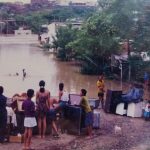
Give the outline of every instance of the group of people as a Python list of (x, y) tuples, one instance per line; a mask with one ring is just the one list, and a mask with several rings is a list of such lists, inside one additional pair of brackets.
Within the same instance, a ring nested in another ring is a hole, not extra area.
[[(33, 127), (38, 126), (39, 139), (40, 138), (45, 138), (45, 136), (47, 125), (46, 119), (48, 116), (51, 121), (52, 127), (55, 133), (54, 132), (54, 137), (59, 138), (58, 127), (57, 129), (56, 120), (56, 114), (63, 112), (63, 111), (65, 107), (69, 102), (69, 97), (68, 93), (64, 90), (64, 83), (60, 83), (59, 86), (58, 99), (52, 98), (51, 99), (51, 95), (50, 91), (45, 89), (45, 81), (41, 80), (39, 83), (39, 90), (35, 93), (33, 89), (28, 89), (26, 93), (24, 93), (20, 98), (19, 94), (15, 94), (12, 99), (12, 100), (15, 100), (15, 97), (18, 97), (23, 101), (22, 106), (22, 108), (24, 116), (24, 149), (30, 149), (31, 145), (32, 132), (33, 128)], [(85, 114), (85, 118), (84, 122), (87, 129), (87, 133), (89, 138), (91, 138), (92, 134), (93, 114), (90, 105), (86, 96), (87, 92), (86, 89), (81, 89), (80, 93), (81, 99), (79, 104)], [(7, 99), (3, 94), (4, 89), (1, 85), (0, 87), (0, 142), (4, 142), (5, 138), (4, 133), (6, 127), (7, 121), (7, 113), (6, 109), (7, 103)], [(130, 89), (127, 93), (122, 95), (120, 102), (133, 102), (131, 101), (138, 102), (142, 99), (144, 91), (142, 86), (140, 85), (135, 84), (131, 84)], [(97, 85), (98, 92), (98, 96), (99, 100), (101, 103), (102, 108), (104, 108), (104, 99), (105, 87), (104, 76), (100, 75), (96, 85)], [(15, 113), (17, 108), (13, 106), (14, 101), (13, 101), (11, 105), (14, 111)], [(150, 109), (150, 105), (147, 105), (147, 110), (149, 110)], [(35, 100), (34, 102), (33, 98), (35, 94)], [(146, 112), (145, 115), (147, 115)]]
[[(23, 98), (20, 99), (24, 102), (22, 104), (22, 108), (24, 115), (24, 149), (30, 149), (31, 145), (32, 132), (33, 128), (33, 127), (38, 126), (39, 138), (45, 138), (45, 134), (47, 126), (46, 119), (46, 117), (50, 117), (51, 121), (52, 127), (55, 132), (54, 136), (58, 138), (59, 136), (58, 130), (55, 120), (56, 122), (56, 114), (62, 111), (68, 103), (69, 97), (67, 93), (64, 89), (64, 84), (62, 83), (59, 84), (59, 88), (58, 99), (51, 98), (51, 96), (50, 91), (45, 89), (45, 81), (41, 80), (39, 83), (39, 90), (35, 93), (33, 89), (28, 89), (26, 93), (24, 93)], [(87, 129), (87, 133), (91, 138), (92, 134), (92, 111), (87, 98), (86, 97), (87, 92), (85, 89), (81, 89), (80, 93), (81, 99), (80, 103), (80, 107), (84, 110), (85, 114), (85, 125)], [(4, 89), (1, 85), (0, 88), (0, 142), (4, 142), (5, 137), (4, 135), (4, 131), (6, 127), (7, 121), (7, 113), (6, 109), (7, 103), (7, 99), (3, 94)], [(36, 99), (34, 102), (33, 98), (35, 94)], [(18, 94), (15, 94), (14, 97), (19, 96)], [(16, 111), (15, 107), (12, 107), (14, 111)]]
[[(27, 74), (25, 69), (22, 69), (22, 75), (23, 79), (26, 78)], [(9, 76), (19, 76), (19, 73), (17, 72), (14, 74), (9, 74)]]

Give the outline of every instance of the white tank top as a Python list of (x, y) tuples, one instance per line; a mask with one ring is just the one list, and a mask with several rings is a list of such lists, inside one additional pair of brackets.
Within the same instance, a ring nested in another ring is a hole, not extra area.
[(61, 101), (68, 102), (69, 100), (69, 96), (67, 92), (65, 91), (63, 91), (63, 95), (61, 97)]

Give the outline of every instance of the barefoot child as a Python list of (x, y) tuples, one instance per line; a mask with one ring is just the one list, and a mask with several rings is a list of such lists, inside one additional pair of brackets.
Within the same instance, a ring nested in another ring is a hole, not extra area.
[(24, 123), (25, 130), (24, 137), (24, 149), (31, 149), (31, 146), (30, 148), (31, 144), (32, 132), (32, 128), (36, 126), (37, 125), (35, 117), (35, 106), (33, 102), (31, 101), (31, 97), (32, 98), (34, 94), (34, 90), (33, 89), (29, 89), (27, 92), (27, 98), (28, 96), (27, 100), (24, 101), (22, 107), (22, 108), (24, 111), (25, 116)]
[(85, 89), (81, 89), (81, 94), (80, 92), (81, 100), (80, 105), (85, 112), (86, 113), (85, 118), (85, 125), (87, 129), (87, 133), (90, 138), (92, 135), (92, 130), (93, 116), (92, 111), (90, 107), (89, 103), (86, 97), (86, 95), (87, 91)]

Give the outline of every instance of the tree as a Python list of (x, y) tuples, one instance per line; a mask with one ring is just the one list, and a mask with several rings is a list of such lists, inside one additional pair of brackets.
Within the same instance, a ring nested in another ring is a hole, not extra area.
[(74, 40), (76, 39), (76, 37), (77, 29), (72, 27), (72, 25), (68, 25), (64, 27), (59, 27), (56, 33), (56, 37), (52, 38), (54, 39), (53, 43), (53, 47), (57, 49), (57, 57), (61, 59), (62, 60), (69, 60), (72, 56), (73, 53), (72, 48), (68, 47), (68, 44)]
[[(111, 54), (117, 52), (119, 49), (118, 40), (116, 37), (117, 30), (116, 30), (115, 26), (112, 25), (109, 19), (110, 18), (107, 18), (105, 13), (102, 13), (94, 15), (88, 19), (86, 24), (83, 27), (80, 32), (78, 32), (77, 40), (74, 41), (69, 44), (72, 48), (76, 50), (76, 52), (80, 58), (82, 58), (84, 66), (82, 68), (84, 73), (99, 73), (99, 72), (104, 70), (107, 64), (108, 65), (110, 63), (110, 59)], [(84, 67), (86, 68), (84, 72)], [(89, 72), (88, 70), (89, 67)]]

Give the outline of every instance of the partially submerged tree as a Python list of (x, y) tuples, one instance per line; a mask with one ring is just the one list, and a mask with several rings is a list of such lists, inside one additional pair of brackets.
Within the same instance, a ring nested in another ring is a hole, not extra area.
[[(117, 31), (115, 27), (109, 21), (109, 19), (104, 15), (106, 14), (96, 14), (89, 18), (86, 23), (78, 34), (78, 38), (70, 44), (71, 48), (76, 50), (76, 52), (80, 57), (83, 61), (88, 63), (88, 68), (90, 63), (92, 69), (93, 68), (95, 70), (94, 68), (95, 66), (97, 70), (98, 69), (97, 73), (103, 70), (105, 65), (108, 65), (110, 62), (109, 57), (110, 59), (111, 54), (117, 52), (119, 48), (118, 44), (118, 40), (115, 35), (116, 35)], [(94, 72), (93, 71), (89, 73), (96, 73)]]
[(73, 51), (72, 52), (72, 48), (68, 47), (67, 45), (71, 42), (75, 40), (76, 38), (77, 29), (72, 27), (72, 25), (67, 25), (69, 26), (61, 27), (62, 26), (58, 27), (58, 29), (56, 33), (56, 37), (53, 38), (53, 46), (51, 46), (57, 49), (57, 57), (61, 59), (62, 60), (67, 60), (71, 59)]

